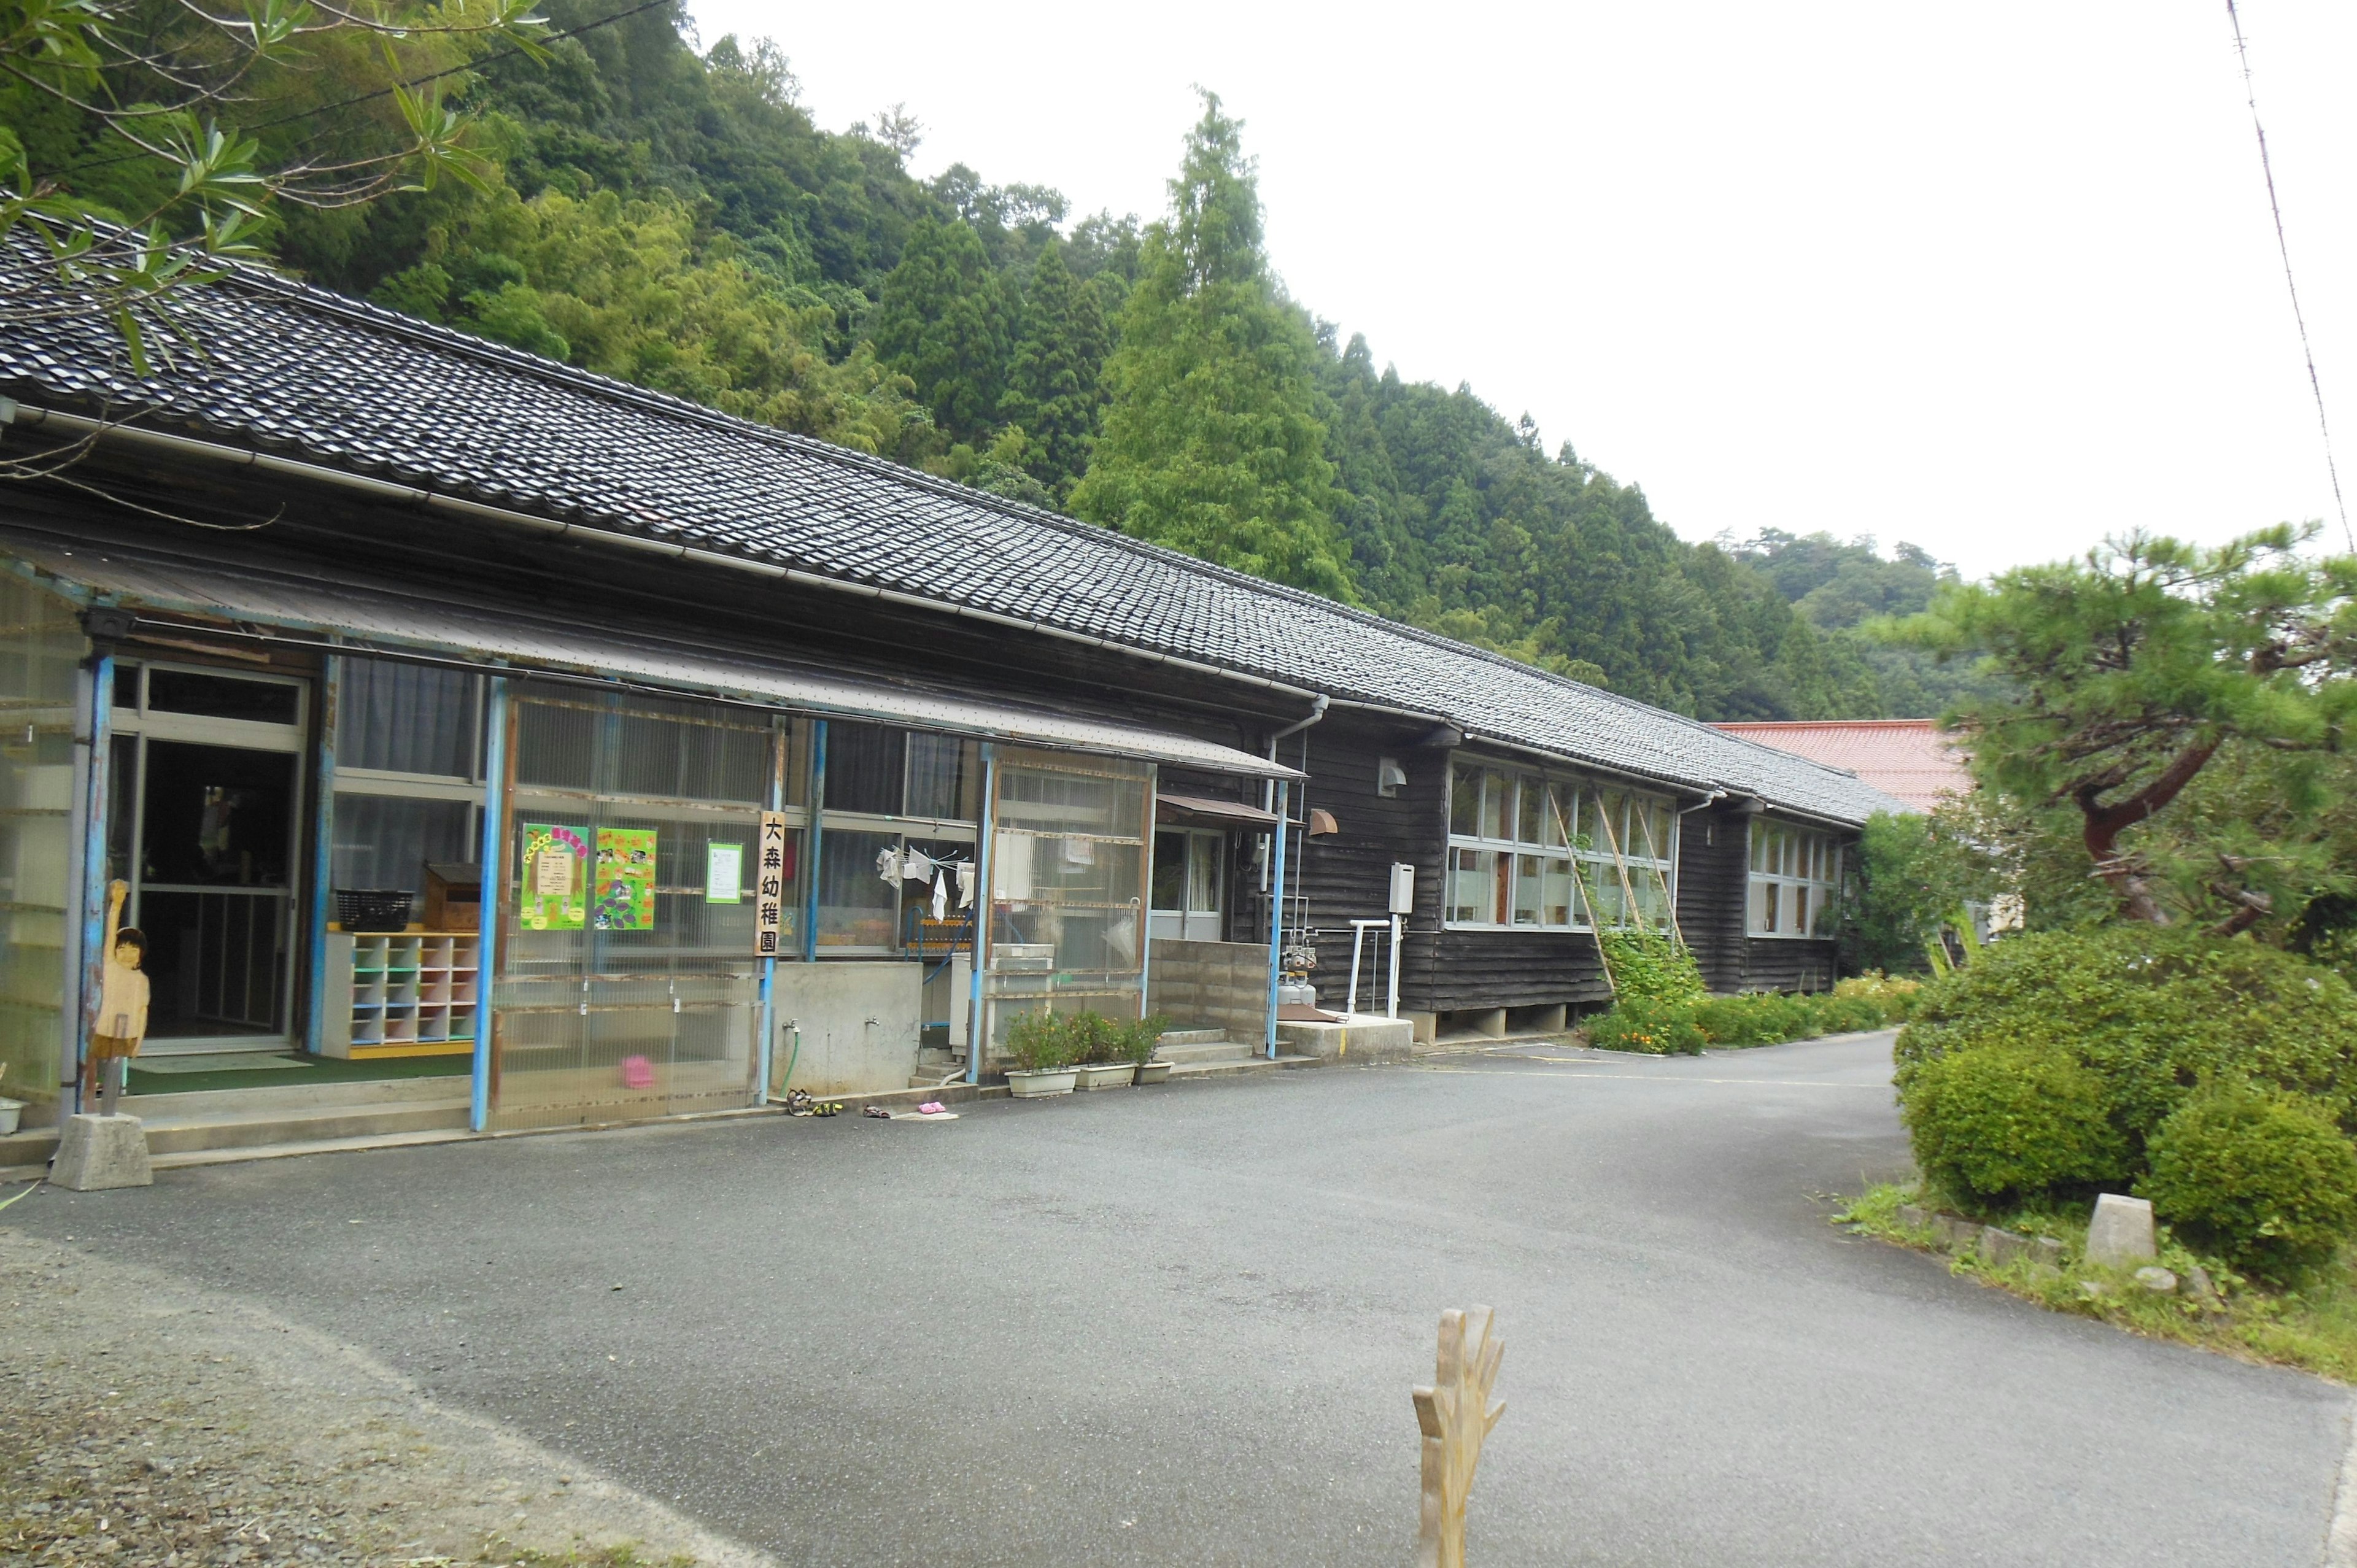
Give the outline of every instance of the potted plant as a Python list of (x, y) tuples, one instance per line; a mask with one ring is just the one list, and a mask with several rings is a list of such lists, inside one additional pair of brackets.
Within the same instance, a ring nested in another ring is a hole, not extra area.
[(1128, 1031), (1125, 1025), (1092, 1011), (1073, 1015), (1069, 1021), (1077, 1047), (1076, 1089), (1086, 1090), (1131, 1086), (1135, 1073), (1128, 1049)]
[(1140, 1085), (1167, 1082), (1174, 1064), (1153, 1059), (1162, 1034), (1168, 1029), (1171, 1020), (1163, 1015), (1156, 1015), (1129, 1025), (1125, 1032), (1122, 1055), (1132, 1066), (1134, 1084)]
[(1068, 1094), (1074, 1089), (1072, 1038), (1067, 1022), (1044, 1013), (1025, 1014), (1013, 1020), (1008, 1032), (1008, 1050), (1017, 1065), (1006, 1074), (1011, 1091), (1017, 1099)]

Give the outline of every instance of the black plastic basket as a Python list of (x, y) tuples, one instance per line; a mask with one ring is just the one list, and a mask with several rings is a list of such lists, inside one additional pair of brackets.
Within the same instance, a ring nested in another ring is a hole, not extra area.
[(400, 931), (408, 925), (414, 900), (414, 891), (404, 889), (338, 889), (334, 894), (339, 922), (345, 931)]

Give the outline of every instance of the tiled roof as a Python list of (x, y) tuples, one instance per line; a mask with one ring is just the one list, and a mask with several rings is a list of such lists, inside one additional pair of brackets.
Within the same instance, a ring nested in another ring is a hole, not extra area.
[(1477, 736), (1673, 782), (1723, 788), (1801, 812), (1856, 822), (1891, 801), (1862, 781), (1647, 705), (1330, 602), (864, 456), (767, 428), (257, 272), (245, 271), (171, 306), (201, 353), (182, 349), (145, 380), (133, 375), (109, 327), (86, 317), (28, 325), (0, 340), (0, 389), (26, 402), (124, 417), (531, 514), (634, 534), (1046, 624), (1357, 701), (1434, 714)]
[(1945, 794), (1963, 795), (1974, 785), (1960, 753), (1929, 719), (1878, 720), (1726, 723), (1716, 727), (1829, 767), (1847, 770), (1917, 811), (1929, 812)]

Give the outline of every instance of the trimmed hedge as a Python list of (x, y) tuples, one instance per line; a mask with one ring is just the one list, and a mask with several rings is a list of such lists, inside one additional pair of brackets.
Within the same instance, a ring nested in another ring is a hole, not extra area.
[(1901, 1111), (1924, 1174), (1955, 1197), (1989, 1201), (2050, 1194), (2116, 1179), (2124, 1174), (2126, 1143), (2108, 1118), (2104, 1084), (2093, 1072), (2059, 1055), (2033, 1048), (2000, 1047), (1953, 1054), (1926, 1064), (1917, 1072)]
[(1613, 1008), (1583, 1025), (1591, 1044), (1600, 1048), (1635, 1051), (1646, 1054), (1696, 1054), (1706, 1046), (1758, 1046), (1816, 1037), (1827, 1034), (1879, 1029), (1893, 1021), (1875, 995), (1792, 995), (1763, 993), (1701, 999), (1687, 1004), (1625, 995)]
[(2246, 940), (2220, 940), (2197, 930), (2138, 926), (2092, 933), (2053, 932), (2010, 938), (1984, 949), (1965, 969), (1926, 988), (1898, 1043), (1899, 1085), (1904, 1096), (1921, 1065), (1943, 1056), (2002, 1045), (2051, 1051), (2087, 1067), (2104, 1081), (2111, 1117), (2139, 1155), (2145, 1140), (2202, 1081), (2250, 1079), (2312, 1099), (2345, 1133), (2357, 1132), (2357, 993), (2334, 971)]
[(2280, 1092), (2235, 1083), (2209, 1085), (2185, 1101), (2153, 1133), (2149, 1142), (2150, 1172), (2138, 1186), (2160, 1217), (2251, 1273), (2283, 1283), (2331, 1257), (2339, 1242), (2357, 1226), (2357, 1152), (2315, 1105)]

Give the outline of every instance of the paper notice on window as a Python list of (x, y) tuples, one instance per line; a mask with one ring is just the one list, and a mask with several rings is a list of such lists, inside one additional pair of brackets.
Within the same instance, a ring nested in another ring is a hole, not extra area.
[(743, 891), (743, 845), (737, 843), (712, 843), (707, 844), (705, 902), (716, 904), (736, 904), (741, 901)]

